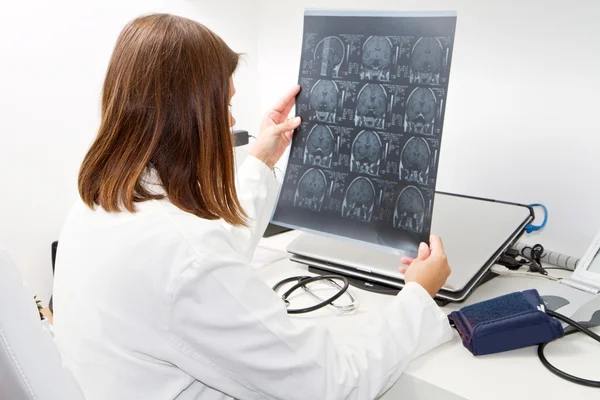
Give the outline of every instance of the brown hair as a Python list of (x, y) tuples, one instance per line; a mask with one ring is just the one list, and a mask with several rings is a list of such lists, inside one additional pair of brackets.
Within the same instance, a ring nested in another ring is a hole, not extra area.
[(155, 170), (171, 203), (183, 210), (205, 219), (222, 219), (233, 225), (244, 225), (246, 216), (238, 200), (235, 185), (233, 144), (229, 124), (230, 78), (238, 65), (239, 55), (231, 50), (221, 38), (199, 23), (185, 18), (164, 14), (154, 14), (135, 19), (124, 28), (118, 39), (109, 64), (103, 88), (101, 124), (96, 138), (84, 159), (79, 174), (79, 192), (82, 199), (91, 208), (98, 204), (108, 211), (119, 212), (122, 207), (132, 212), (136, 211), (133, 203), (164, 198), (143, 185), (142, 178), (150, 168)]

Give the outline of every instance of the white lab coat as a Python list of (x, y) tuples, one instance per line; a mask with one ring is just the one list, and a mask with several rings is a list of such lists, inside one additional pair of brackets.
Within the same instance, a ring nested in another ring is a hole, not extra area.
[[(251, 257), (271, 214), (278, 184), (265, 164), (249, 156), (239, 170), (238, 194), (245, 209), (254, 221), (252, 228), (233, 228), (221, 221), (206, 221), (180, 210), (167, 201), (151, 201), (138, 204), (136, 213), (108, 213), (98, 207), (94, 212), (81, 203), (74, 206), (60, 235), (54, 291), (55, 337), (67, 367), (71, 369), (89, 400), (142, 399), (224, 399), (232, 397), (242, 399), (370, 399), (381, 395), (396, 381), (410, 360), (451, 339), (452, 333), (446, 317), (422, 287), (410, 282), (380, 315), (375, 315), (371, 324), (348, 341), (336, 341), (324, 327), (298, 328), (288, 316), (284, 304), (268, 285), (257, 277), (250, 264)], [(159, 192), (160, 186), (148, 185)]]

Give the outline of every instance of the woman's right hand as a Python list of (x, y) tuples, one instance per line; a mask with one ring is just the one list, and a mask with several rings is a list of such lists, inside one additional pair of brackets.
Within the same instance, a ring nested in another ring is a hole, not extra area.
[(300, 86), (295, 85), (267, 112), (262, 121), (257, 139), (250, 153), (253, 156), (264, 162), (268, 167), (272, 169), (290, 144), (292, 140), (293, 131), (300, 125), (301, 121), (300, 117), (287, 118), (295, 104), (295, 98), (300, 90)]
[(417, 258), (413, 260), (406, 258), (402, 258), (402, 263), (409, 265), (409, 267), (400, 267), (400, 272), (404, 273), (405, 278), (405, 282), (415, 282), (419, 284), (433, 297), (435, 296), (445, 283), (451, 271), (443, 246), (441, 239), (435, 235), (430, 235), (430, 247), (425, 243), (420, 244)]

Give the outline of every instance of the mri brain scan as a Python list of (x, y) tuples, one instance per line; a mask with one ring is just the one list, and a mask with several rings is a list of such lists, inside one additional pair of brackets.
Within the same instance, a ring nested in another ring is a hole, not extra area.
[(389, 39), (384, 36), (371, 36), (364, 42), (362, 50), (362, 62), (360, 75), (361, 79), (368, 79), (384, 81), (389, 81), (390, 69), (392, 62), (392, 45)]
[(304, 154), (304, 163), (311, 165), (330, 168), (331, 166), (335, 144), (334, 136), (328, 127), (321, 125), (315, 125), (308, 134), (306, 146)]
[(357, 102), (355, 114), (355, 122), (356, 126), (384, 129), (385, 127), (385, 118), (387, 99), (387, 95), (383, 87), (378, 84), (366, 84), (359, 92), (357, 98)]
[(343, 44), (339, 38), (334, 36), (330, 36), (321, 40), (317, 45), (314, 52), (314, 66), (321, 76), (338, 77), (340, 67), (344, 59), (344, 49)]
[(427, 88), (415, 88), (407, 100), (406, 108), (404, 126), (406, 132), (426, 134), (433, 134), (434, 122), (436, 114), (436, 99), (432, 90)]
[(327, 80), (319, 80), (312, 88), (310, 92), (310, 100), (309, 98), (310, 105), (315, 114), (313, 118), (321, 122), (335, 123), (336, 109), (338, 102), (339, 90), (337, 86), (333, 81)]
[(306, 208), (315, 211), (320, 211), (324, 200), (327, 186), (327, 182), (325, 176), (322, 171), (312, 168), (303, 174), (298, 183), (294, 199), (294, 206), (302, 208)]
[(422, 193), (415, 186), (408, 186), (401, 192), (397, 199), (394, 212), (393, 226), (396, 228), (400, 228), (419, 233), (422, 232), (425, 212), (425, 202)]
[(443, 49), (441, 44), (438, 39), (431, 37), (424, 37), (419, 39), (413, 48), (410, 61), (410, 83), (435, 84), (439, 84), (441, 70), (443, 58)]
[(351, 152), (351, 171), (373, 175), (378, 175), (382, 151), (383, 150), (381, 141), (376, 133), (372, 131), (363, 131), (358, 134), (353, 142)]
[(342, 216), (360, 220), (367, 222), (371, 220), (375, 202), (375, 190), (370, 180), (364, 177), (358, 177), (352, 181), (346, 192), (342, 206)]
[(429, 172), (429, 166), (431, 154), (428, 143), (423, 138), (413, 137), (406, 143), (401, 153), (400, 172), (400, 177), (402, 180), (416, 182), (422, 184), (427, 184)]

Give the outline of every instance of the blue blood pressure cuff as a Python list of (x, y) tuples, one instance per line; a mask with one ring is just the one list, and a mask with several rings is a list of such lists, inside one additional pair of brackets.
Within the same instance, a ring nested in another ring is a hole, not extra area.
[(513, 293), (464, 307), (449, 314), (450, 323), (457, 329), (465, 347), (474, 355), (482, 355), (501, 352), (548, 342), (562, 336), (564, 332), (560, 322), (546, 314), (544, 303), (536, 289)]

